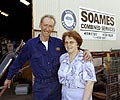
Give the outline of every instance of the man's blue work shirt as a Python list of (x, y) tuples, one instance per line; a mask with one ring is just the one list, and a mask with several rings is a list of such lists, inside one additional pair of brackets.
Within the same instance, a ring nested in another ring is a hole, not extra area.
[(17, 73), (19, 69), (25, 62), (29, 60), (31, 68), (32, 68), (32, 71), (36, 79), (49, 79), (50, 77), (54, 77), (56, 76), (57, 78), (57, 72), (60, 65), (59, 60), (60, 55), (64, 53), (65, 51), (65, 49), (61, 40), (57, 38), (53, 37), (50, 37), (48, 43), (48, 51), (46, 51), (45, 45), (40, 40), (39, 35), (38, 37), (28, 40), (22, 49), (20, 53), (13, 63), (10, 67), (9, 72), (7, 78), (7, 79), (11, 79), (13, 76), (13, 75)]

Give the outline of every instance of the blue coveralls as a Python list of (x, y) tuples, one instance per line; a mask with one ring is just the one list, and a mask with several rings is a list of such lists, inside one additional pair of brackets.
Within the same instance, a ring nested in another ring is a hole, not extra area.
[(33, 74), (35, 77), (34, 84), (32, 89), (33, 93), (33, 99), (31, 100), (61, 100), (61, 85), (59, 84), (57, 72), (60, 65), (59, 60), (60, 55), (65, 52), (65, 49), (63, 45), (61, 40), (57, 38), (53, 37), (50, 37), (48, 44), (48, 51), (46, 51), (46, 49), (44, 45), (40, 40), (39, 35), (38, 37), (28, 40), (25, 45), (22, 49), (19, 55), (15, 60), (11, 66), (10, 67), (9, 72), (7, 78), (7, 79), (11, 79), (14, 74), (16, 74), (21, 66), (28, 60), (30, 61), (30, 65), (32, 69), (33, 73)]

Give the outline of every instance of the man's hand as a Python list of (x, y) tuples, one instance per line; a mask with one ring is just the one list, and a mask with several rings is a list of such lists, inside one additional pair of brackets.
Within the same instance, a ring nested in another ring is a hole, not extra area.
[(83, 55), (83, 60), (88, 61), (93, 61), (93, 59), (92, 55), (89, 50), (86, 49), (82, 52), (84, 52)]
[(8, 88), (10, 88), (11, 82), (11, 80), (6, 79), (4, 83), (4, 87), (5, 86)]
[(6, 79), (4, 83), (4, 86), (0, 87), (3, 89), (0, 91), (0, 96), (2, 96), (4, 92), (5, 92), (7, 88), (10, 88), (11, 82), (11, 80)]

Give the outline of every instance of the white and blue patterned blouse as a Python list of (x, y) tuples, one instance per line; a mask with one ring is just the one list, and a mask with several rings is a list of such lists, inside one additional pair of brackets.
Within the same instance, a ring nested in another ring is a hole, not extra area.
[(95, 70), (92, 62), (87, 61), (87, 62), (81, 59), (83, 59), (83, 51), (79, 50), (81, 51), (79, 53), (71, 63), (69, 63), (69, 57), (68, 53), (66, 53), (62, 55), (61, 54), (60, 61), (60, 65), (61, 63), (60, 67), (58, 71), (59, 82), (62, 84), (71, 88), (85, 88), (85, 85), (87, 80), (96, 81), (96, 79)]

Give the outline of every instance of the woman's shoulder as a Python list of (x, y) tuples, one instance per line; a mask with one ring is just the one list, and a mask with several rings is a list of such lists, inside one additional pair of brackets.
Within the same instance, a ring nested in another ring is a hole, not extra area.
[(81, 50), (79, 51), (79, 55), (83, 56), (83, 52), (85, 51)]
[(83, 52), (84, 51), (80, 50), (78, 56), (77, 55), (78, 59), (82, 60), (83, 58)]
[(68, 56), (68, 53), (65, 53), (61, 55), (60, 58), (61, 59), (62, 59)]
[(68, 58), (68, 53), (65, 53), (61, 55), (60, 58), (60, 62), (67, 58)]

